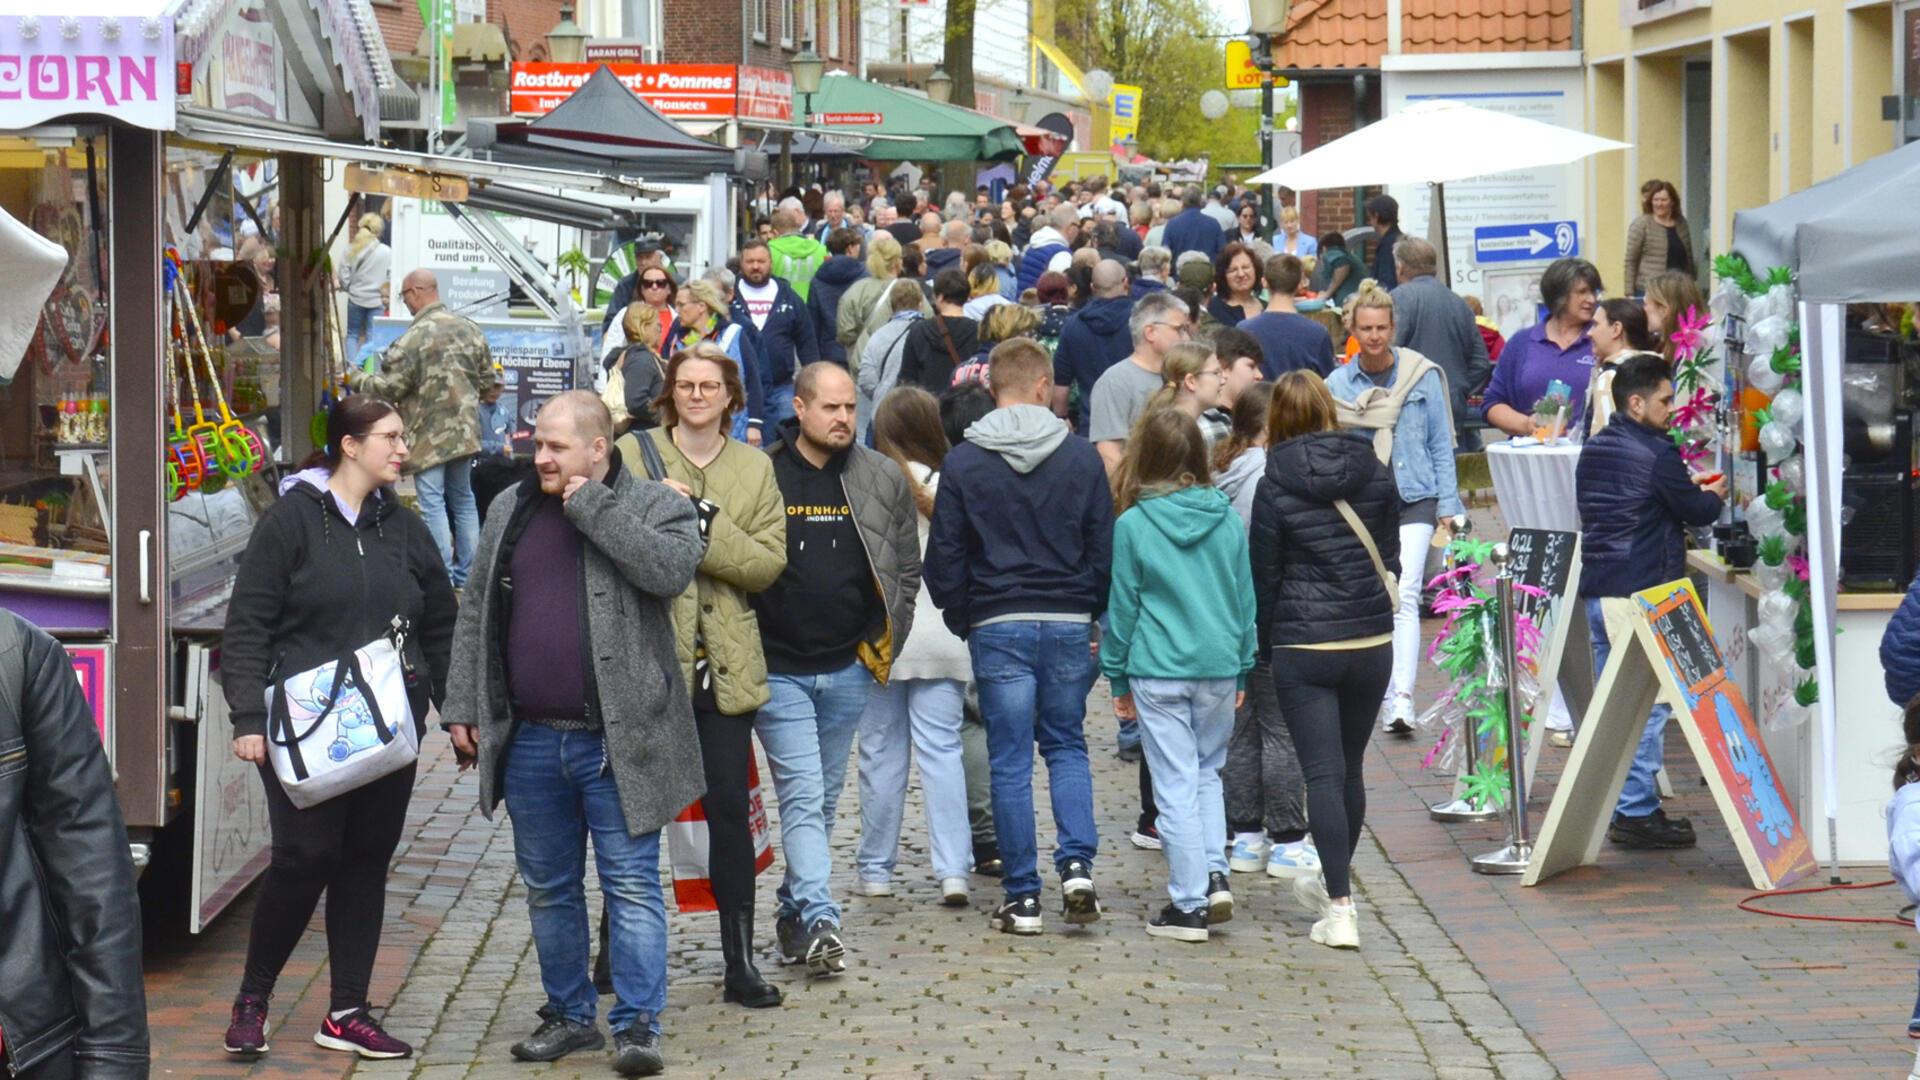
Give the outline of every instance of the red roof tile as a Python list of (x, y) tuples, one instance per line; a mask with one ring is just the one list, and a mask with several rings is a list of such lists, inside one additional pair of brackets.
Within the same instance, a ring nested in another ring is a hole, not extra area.
[[(1572, 0), (1402, 0), (1402, 51), (1411, 54), (1566, 50), (1572, 48)], [(1387, 0), (1298, 0), (1289, 16), (1287, 33), (1277, 50), (1280, 67), (1291, 70), (1377, 68), (1387, 45)]]

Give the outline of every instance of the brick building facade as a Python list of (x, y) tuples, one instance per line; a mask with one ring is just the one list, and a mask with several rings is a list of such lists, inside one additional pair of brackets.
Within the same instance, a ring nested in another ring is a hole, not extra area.
[(672, 63), (739, 63), (784, 69), (793, 55), (808, 43), (826, 62), (829, 70), (859, 71), (860, 30), (858, 0), (740, 0), (736, 3), (717, 3), (712, 0), (663, 0), (664, 34), (662, 61)]
[[(539, 61), (547, 59), (544, 36), (560, 21), (560, 9), (567, 0), (476, 0), (471, 4), (459, 3), (459, 10), (484, 8), (484, 21), (500, 27), (507, 40), (510, 60)], [(416, 0), (370, 0), (390, 53), (397, 57), (415, 55), (423, 25)]]

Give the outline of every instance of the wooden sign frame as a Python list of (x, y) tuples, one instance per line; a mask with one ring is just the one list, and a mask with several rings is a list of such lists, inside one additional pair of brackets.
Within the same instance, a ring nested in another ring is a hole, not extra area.
[[(1691, 582), (1683, 579), (1635, 594), (1630, 638), (1613, 641), (1610, 656), (1541, 829), (1522, 883), (1528, 887), (1577, 866), (1594, 864), (1652, 706), (1661, 701), (1668, 704), (1706, 778), (1712, 796), (1756, 889), (1767, 892), (1817, 872), (1809, 838), (1786, 796), (1744, 696), (1729, 674), (1709, 631), (1703, 649), (1687, 657), (1674, 657), (1653, 624), (1670, 616), (1694, 619), (1710, 630), (1703, 605)], [(1696, 672), (1696, 680), (1683, 687), (1678, 674), (1680, 666)]]

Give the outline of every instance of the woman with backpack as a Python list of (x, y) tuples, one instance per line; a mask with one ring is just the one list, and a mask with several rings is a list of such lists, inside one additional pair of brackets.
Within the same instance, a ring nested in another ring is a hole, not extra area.
[[(393, 494), (409, 449), (401, 415), (391, 403), (356, 393), (330, 407), (322, 462), (283, 480), (280, 499), (260, 518), (242, 559), (228, 606), (221, 663), (237, 758), (257, 765), (265, 787), (273, 850), (254, 912), (246, 964), (223, 1047), (231, 1054), (254, 1059), (268, 1051), (270, 1001), (278, 976), (306, 930), (322, 892), (327, 894), (326, 928), (332, 985), (329, 1010), (313, 1040), (322, 1047), (372, 1058), (408, 1058), (413, 1050), (371, 1018), (367, 994), (384, 918), (387, 869), (402, 833), (416, 772), (414, 762), (316, 803), (298, 807), (268, 759), (269, 695), (277, 709), (331, 710), (337, 702), (290, 702), (287, 685), (298, 676), (365, 651), (398, 629), (404, 636), (398, 658), (410, 716), (385, 718), (389, 725), (409, 724), (422, 735), (429, 706), (443, 699), (458, 604), (436, 544), (421, 519)], [(332, 747), (297, 742), (289, 732), (272, 736), (308, 762), (332, 757)]]
[(915, 325), (907, 334), (899, 371), (899, 383), (906, 385), (917, 385), (936, 395), (950, 385), (953, 372), (976, 352), (978, 344), (978, 323), (964, 314), (964, 306), (970, 297), (967, 277), (959, 269), (950, 268), (936, 275), (933, 284), (935, 316)]
[(1362, 282), (1347, 305), (1344, 318), (1360, 347), (1355, 361), (1336, 370), (1325, 382), (1336, 401), (1340, 425), (1371, 433), (1379, 461), (1392, 466), (1401, 501), (1399, 540), (1399, 604), (1394, 622), (1392, 683), (1381, 706), (1383, 729), (1394, 734), (1409, 734), (1417, 712), (1413, 695), (1420, 654), (1420, 601), (1428, 555), (1439, 520), (1462, 514), (1453, 449), (1453, 425), (1445, 376), (1437, 365), (1413, 349), (1394, 347), (1394, 307), (1392, 297), (1371, 279)]
[(1168, 865), (1170, 903), (1148, 922), (1149, 935), (1190, 942), (1206, 942), (1210, 927), (1233, 918), (1233, 903), (1221, 830), (1226, 816), (1220, 771), (1256, 653), (1255, 611), (1246, 533), (1227, 496), (1211, 484), (1206, 443), (1193, 416), (1177, 408), (1161, 408), (1147, 412), (1128, 439), (1116, 505), (1108, 626), (1100, 644), (1100, 667), (1112, 684), (1116, 715), (1138, 719), (1158, 813), (1157, 828)]
[(663, 362), (652, 344), (661, 339), (659, 310), (649, 303), (637, 301), (629, 305), (621, 321), (627, 342), (609, 353), (604, 362), (607, 372), (606, 388), (601, 395), (613, 418), (617, 432), (650, 429), (658, 425), (654, 406), (665, 390)]
[(764, 653), (748, 597), (774, 583), (786, 565), (785, 510), (769, 457), (728, 434), (746, 399), (737, 363), (709, 342), (678, 352), (667, 365), (665, 394), (657, 402), (661, 425), (616, 441), (623, 465), (638, 475), (651, 476), (694, 500), (707, 546), (694, 581), (672, 606), (679, 661), (691, 692), (707, 787), (702, 801), (709, 835), (709, 874), (720, 919), (724, 999), (753, 1009), (779, 1005), (783, 995), (761, 977), (754, 963), (755, 851), (749, 821), (751, 738), (756, 713), (769, 699)]
[(1256, 491), (1249, 545), (1262, 651), (1270, 650), (1274, 689), (1306, 782), (1309, 824), (1325, 875), (1296, 878), (1295, 898), (1316, 918), (1310, 940), (1332, 947), (1358, 948), (1358, 922), (1352, 900), (1349, 868), (1365, 821), (1364, 757), (1381, 696), (1391, 679), (1396, 588), (1386, 567), (1398, 559), (1400, 500), (1391, 469), (1380, 462), (1365, 435), (1338, 427), (1334, 399), (1318, 375), (1305, 370), (1286, 373), (1275, 384), (1269, 422), (1269, 447), (1265, 478)]

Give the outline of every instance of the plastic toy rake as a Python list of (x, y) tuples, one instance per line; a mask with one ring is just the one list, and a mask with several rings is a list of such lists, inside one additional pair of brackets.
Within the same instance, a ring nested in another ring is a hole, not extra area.
[[(222, 472), (231, 477), (242, 477), (261, 470), (265, 459), (265, 448), (258, 436), (235, 418), (230, 410), (208, 340), (186, 289), (183, 273), (175, 276), (174, 286), (180, 305), (185, 311), (190, 334), (187, 346), (189, 387), (193, 391), (196, 423), (188, 432), (201, 446), (209, 461), (216, 463)], [(203, 362), (210, 385), (215, 395), (220, 420), (217, 424), (204, 418), (196, 381), (195, 368), (197, 362)], [(199, 355), (196, 360), (194, 345), (198, 343)]]
[(206, 460), (200, 444), (187, 434), (179, 391), (179, 372), (184, 335), (184, 325), (172, 292), (176, 271), (173, 262), (163, 264), (169, 314), (169, 323), (166, 339), (167, 378), (172, 418), (172, 435), (167, 444), (166, 469), (169, 501), (175, 500), (200, 488), (206, 476)]

